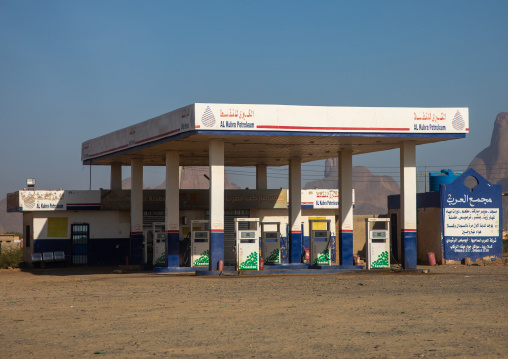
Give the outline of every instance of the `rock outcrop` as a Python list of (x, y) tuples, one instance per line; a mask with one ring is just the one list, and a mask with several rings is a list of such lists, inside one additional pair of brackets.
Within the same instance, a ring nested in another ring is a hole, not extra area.
[(11, 232), (22, 233), (23, 229), (23, 222), (22, 213), (17, 212), (9, 213), (7, 211), (7, 199), (3, 198), (0, 202), (0, 234)]
[[(182, 167), (181, 176), (180, 189), (209, 189), (209, 166), (188, 166), (186, 167)], [(230, 181), (225, 171), (224, 178), (224, 183), (225, 189), (239, 189), (240, 187)], [(122, 189), (131, 189), (131, 177), (122, 180)], [(166, 189), (166, 180), (163, 183), (153, 189)], [(151, 189), (144, 186), (142, 187), (146, 189)]]
[(504, 192), (508, 192), (508, 112), (501, 112), (497, 117), (495, 122), (490, 145), (479, 153), (472, 161), (469, 167), (472, 168), (484, 177), (490, 182), (496, 184), (502, 184)]
[[(396, 194), (400, 193), (399, 185), (394, 181), (392, 177), (386, 176), (378, 176), (373, 174), (366, 168), (362, 166), (355, 166), (353, 169), (353, 187), (355, 190), (355, 214), (387, 214), (387, 195)], [(315, 188), (338, 188), (338, 160), (336, 158), (326, 160), (323, 179), (306, 183), (304, 188), (308, 189)]]
[[(472, 168), (492, 183), (502, 185), (504, 193), (508, 192), (508, 112), (502, 112), (497, 115), (491, 139), (490, 145), (479, 153), (471, 162), (469, 168)], [(503, 196), (503, 229), (508, 228), (508, 196)]]
[[(186, 167), (182, 167), (181, 176), (180, 189), (208, 189), (210, 184), (209, 179), (209, 166), (188, 166)], [(230, 182), (230, 181), (225, 170), (224, 177), (224, 185), (225, 189), (239, 189), (240, 187), (234, 183)], [(165, 189), (166, 184), (165, 180), (160, 186), (156, 187), (156, 189)]]

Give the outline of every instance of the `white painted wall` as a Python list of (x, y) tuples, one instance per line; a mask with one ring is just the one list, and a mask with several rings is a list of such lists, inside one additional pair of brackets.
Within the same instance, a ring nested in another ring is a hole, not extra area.
[(32, 212), (33, 218), (33, 239), (63, 239), (60, 237), (48, 237), (47, 230), (48, 218), (68, 218), (68, 234), (66, 238), (70, 238), (72, 224), (87, 223), (90, 225), (90, 239), (99, 238), (128, 238), (130, 235), (130, 215), (129, 211), (57, 211), (53, 212)]

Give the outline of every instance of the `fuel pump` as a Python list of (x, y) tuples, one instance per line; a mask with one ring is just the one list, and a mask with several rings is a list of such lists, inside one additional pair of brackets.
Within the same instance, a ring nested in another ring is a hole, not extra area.
[(143, 246), (144, 252), (143, 263), (148, 264), (153, 264), (153, 232), (151, 227), (149, 228), (144, 228), (143, 231), (144, 239)]
[(191, 255), (190, 262), (192, 267), (209, 267), (209, 229), (208, 231), (209, 221), (207, 220), (191, 220)]
[(386, 268), (390, 268), (390, 244), (389, 240), (390, 220), (389, 218), (366, 218), (367, 232), (367, 269)]
[(310, 249), (310, 265), (331, 265), (331, 241), (330, 220), (320, 219), (318, 220), (310, 220), (309, 223), (310, 241), (309, 245)]
[[(258, 218), (234, 218), (235, 225), (236, 245), (236, 266), (237, 270), (259, 270), (259, 239), (260, 235), (259, 220)], [(240, 229), (238, 224), (248, 222), (249, 224), (249, 229)]]
[(166, 258), (166, 243), (165, 222), (154, 222), (152, 224), (153, 246), (153, 265), (165, 264)]
[(280, 222), (261, 222), (261, 255), (263, 259), (265, 264), (281, 264), (281, 243)]

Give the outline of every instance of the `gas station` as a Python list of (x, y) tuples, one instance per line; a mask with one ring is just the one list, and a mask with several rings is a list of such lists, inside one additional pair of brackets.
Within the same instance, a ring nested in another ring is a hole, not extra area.
[[(140, 123), (85, 141), (82, 145), (82, 161), (84, 165), (111, 166), (111, 190), (121, 190), (122, 166), (131, 166), (130, 223), (130, 264), (140, 264), (144, 262), (143, 203), (143, 166), (164, 166), (166, 171), (164, 238), (165, 251), (164, 266), (166, 271), (177, 271), (180, 266), (179, 247), (182, 220), (179, 205), (179, 166), (210, 166), (210, 181), (208, 219), (200, 224), (199, 230), (192, 232), (192, 264), (206, 266), (210, 272), (219, 271), (229, 248), (225, 249), (224, 226), (225, 211), (224, 166), (255, 166), (256, 190), (267, 190), (267, 166), (289, 166), (287, 215), (287, 264), (301, 264), (302, 226), (301, 163), (339, 157), (338, 186), (340, 197), (336, 238), (337, 263), (340, 267), (353, 265), (353, 194), (352, 181), (353, 155), (396, 149), (400, 150), (401, 228), (402, 264), (405, 269), (416, 269), (416, 146), (466, 137), (468, 130), (468, 108), (387, 108), (303, 106), (194, 103)], [(235, 221), (237, 263), (249, 269), (259, 269), (259, 257), (267, 264), (281, 264), (281, 223), (263, 223), (258, 219), (251, 218)], [(332, 255), (330, 234), (335, 224), (329, 220), (314, 220), (310, 227), (309, 265), (328, 266)]]

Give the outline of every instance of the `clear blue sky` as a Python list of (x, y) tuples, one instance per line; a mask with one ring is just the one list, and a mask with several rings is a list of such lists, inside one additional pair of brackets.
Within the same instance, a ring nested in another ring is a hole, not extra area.
[[(89, 189), (89, 169), (80, 162), (81, 142), (195, 102), (344, 106), (466, 107), (470, 109), (470, 133), (466, 139), (417, 147), (417, 165), (463, 170), (477, 153), (489, 144), (495, 118), (500, 111), (508, 111), (508, 1), (159, 1), (0, 0), (0, 198), (25, 186), (26, 178), (37, 178), (36, 189)], [(365, 165), (378, 172), (398, 171), (398, 150), (375, 155), (354, 156), (354, 165)], [(92, 188), (109, 187), (109, 169), (94, 167), (92, 171)], [(146, 168), (145, 185), (156, 186), (164, 180), (161, 168)], [(303, 169), (303, 182), (321, 177), (323, 166), (321, 162), (311, 164)], [(253, 187), (254, 180), (242, 169), (234, 169), (229, 176), (240, 185)], [(284, 171), (270, 171), (269, 186), (276, 187), (286, 184)]]

